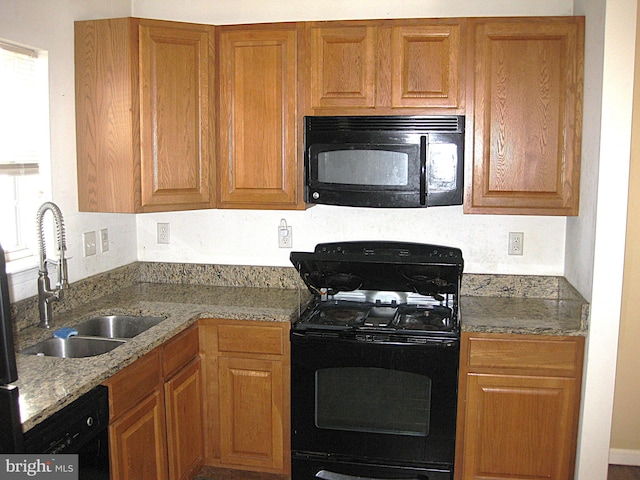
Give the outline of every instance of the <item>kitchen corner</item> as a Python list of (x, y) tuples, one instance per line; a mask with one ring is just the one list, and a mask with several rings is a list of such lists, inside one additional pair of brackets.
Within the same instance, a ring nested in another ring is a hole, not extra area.
[[(17, 323), (16, 348), (17, 352), (52, 335), (52, 331), (61, 327), (73, 327), (90, 316), (99, 314), (150, 315), (164, 316), (166, 320), (108, 353), (94, 357), (80, 359), (17, 355), (23, 428), (27, 430), (202, 318), (218, 318), (280, 322), (290, 322), (299, 312), (299, 306), (308, 296), (295, 269), (284, 267), (257, 267), (138, 262), (71, 284), (63, 303), (57, 304), (51, 331), (37, 328), (37, 306), (34, 299), (23, 300), (12, 305), (12, 316)], [(588, 304), (563, 277), (464, 274), (460, 306), (463, 331), (548, 335), (585, 336), (587, 331)]]

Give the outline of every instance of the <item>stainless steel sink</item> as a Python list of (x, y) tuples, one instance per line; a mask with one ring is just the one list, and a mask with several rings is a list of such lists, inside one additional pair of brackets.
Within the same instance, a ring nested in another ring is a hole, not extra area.
[(111, 339), (116, 338), (131, 338), (143, 332), (156, 325), (165, 319), (164, 317), (140, 316), (114, 315), (92, 317), (75, 327), (79, 336), (86, 336), (107, 338)]
[(78, 358), (95, 356), (106, 353), (123, 344), (124, 340), (101, 338), (70, 337), (65, 339), (59, 338), (50, 338), (39, 343), (22, 351), (22, 353), (30, 355), (39, 355), (66, 358)]

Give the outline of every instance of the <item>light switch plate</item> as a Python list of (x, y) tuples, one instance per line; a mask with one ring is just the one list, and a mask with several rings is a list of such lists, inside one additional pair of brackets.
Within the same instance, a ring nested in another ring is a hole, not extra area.
[(96, 233), (97, 232), (93, 231), (83, 233), (83, 239), (84, 255), (85, 257), (89, 256), (96, 255), (97, 251), (96, 240)]

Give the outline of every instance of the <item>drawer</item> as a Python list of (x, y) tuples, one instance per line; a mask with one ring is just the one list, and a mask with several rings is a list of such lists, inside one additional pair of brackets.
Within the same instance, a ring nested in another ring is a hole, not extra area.
[(218, 348), (219, 352), (230, 352), (275, 355), (284, 355), (285, 351), (284, 341), (285, 339), (285, 329), (280, 326), (257, 325), (253, 321), (252, 324), (243, 323), (218, 325)]
[(467, 341), (467, 348), (463, 348), (463, 352), (467, 352), (467, 356), (461, 360), (466, 363), (469, 371), (491, 371), (495, 369), (512, 369), (530, 374), (546, 375), (551, 374), (565, 376), (573, 376), (582, 369), (582, 360), (584, 340), (582, 337), (558, 337), (550, 336), (485, 334), (487, 335), (469, 334), (463, 336), (463, 342)]
[(196, 324), (178, 335), (173, 339), (169, 341), (163, 349), (163, 370), (165, 379), (171, 376), (185, 365), (194, 359), (199, 353), (199, 345), (198, 330)]
[(110, 417), (111, 421), (116, 419), (136, 405), (155, 390), (159, 389), (162, 383), (162, 370), (160, 349), (155, 349), (119, 372), (104, 383), (109, 387)]

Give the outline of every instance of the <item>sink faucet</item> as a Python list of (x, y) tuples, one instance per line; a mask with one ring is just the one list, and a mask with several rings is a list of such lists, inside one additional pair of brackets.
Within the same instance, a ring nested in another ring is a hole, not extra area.
[[(36, 218), (38, 229), (39, 264), (38, 287), (38, 303), (40, 319), (40, 327), (45, 328), (50, 328), (50, 323), (53, 314), (52, 309), (52, 302), (61, 300), (63, 296), (63, 290), (68, 287), (67, 274), (67, 265), (65, 257), (66, 244), (64, 226), (62, 214), (58, 206), (52, 202), (45, 202), (38, 210)], [(50, 210), (52, 212), (56, 228), (58, 258), (57, 262), (46, 258), (46, 247), (44, 237), (43, 218), (45, 213)], [(47, 267), (47, 263), (57, 264), (57, 282), (54, 289), (51, 288)]]

